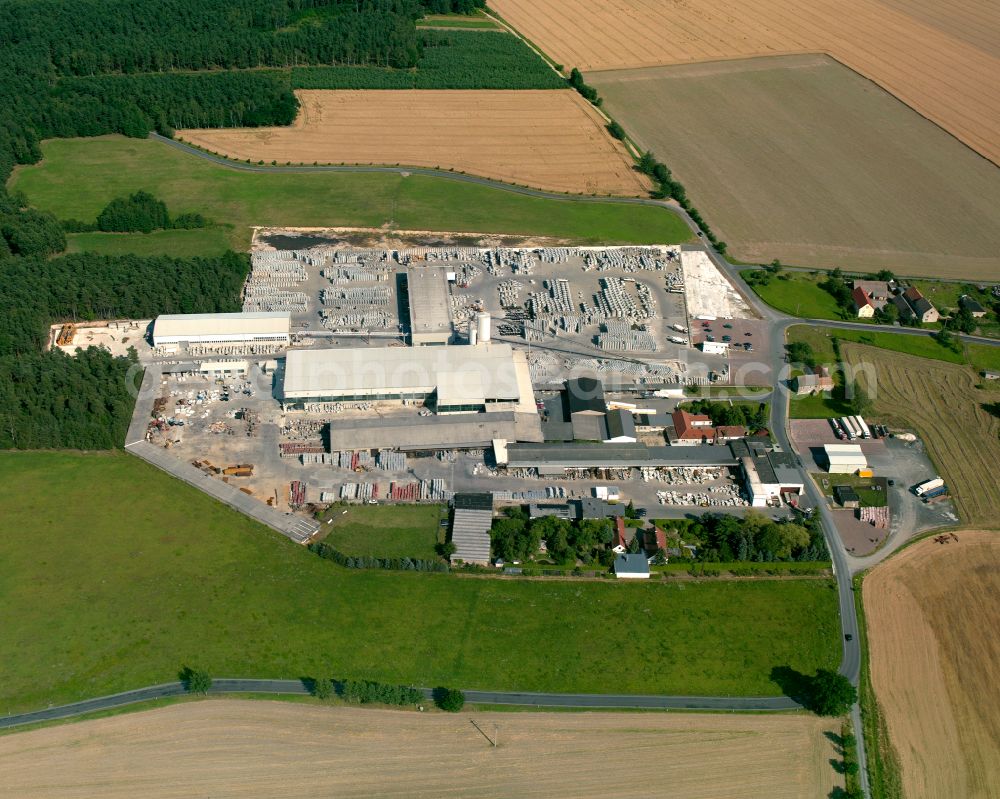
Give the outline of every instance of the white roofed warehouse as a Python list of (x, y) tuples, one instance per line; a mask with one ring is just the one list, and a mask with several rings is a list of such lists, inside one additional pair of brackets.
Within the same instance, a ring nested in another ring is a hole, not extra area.
[(537, 414), (526, 355), (505, 344), (489, 344), (472, 347), (401, 347), (300, 350), (289, 351), (285, 361), (282, 400), (286, 410), (304, 410), (307, 403), (336, 402), (411, 402), (425, 404), (440, 414), (498, 412)]
[(162, 315), (156, 318), (153, 328), (153, 345), (158, 347), (168, 345), (250, 343), (269, 343), (288, 344), (290, 340), (290, 314), (286, 312), (259, 312), (253, 313), (185, 314)]
[(856, 444), (827, 444), (823, 446), (829, 473), (852, 474), (868, 467), (867, 459), (860, 445)]

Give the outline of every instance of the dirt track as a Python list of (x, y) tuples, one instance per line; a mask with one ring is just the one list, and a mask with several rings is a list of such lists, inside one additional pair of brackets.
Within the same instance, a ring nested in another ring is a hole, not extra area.
[(294, 126), (279, 128), (179, 130), (177, 138), (239, 160), (302, 163), (399, 164), (413, 166), (451, 168), (490, 178), (551, 190), (590, 194), (643, 195), (648, 187), (647, 180), (632, 169), (632, 162), (621, 144), (609, 136), (597, 111), (572, 90), (519, 91), (349, 91), (299, 90), (301, 109)]
[(1000, 570), (1000, 533), (962, 531), (957, 534), (959, 541), (940, 544), (928, 538), (878, 566), (864, 581), (864, 598), (871, 654), (871, 679), (901, 764), (903, 786), (907, 799), (954, 797), (985, 799), (1000, 797)]
[(508, 21), (560, 63), (585, 70), (616, 69), (791, 53), (826, 52), (874, 81), (996, 163), (1000, 163), (1000, 51), (1000, 5), (990, 0), (817, 0), (804, 3), (793, 0), (629, 0), (576, 0), (492, 0), (491, 4)]
[[(160, 799), (275, 797), (507, 797), (646, 798), (668, 792), (673, 799), (740, 799), (749, 795), (773, 799), (826, 796), (837, 783), (829, 761), (837, 752), (824, 733), (836, 723), (806, 715), (783, 716), (581, 713), (489, 713), (446, 715), (254, 701), (212, 700), (0, 737), (0, 766), (5, 794), (20, 799), (114, 799), (118, 797)], [(471, 717), (492, 737), (499, 729), (499, 747), (494, 749), (469, 721)]]

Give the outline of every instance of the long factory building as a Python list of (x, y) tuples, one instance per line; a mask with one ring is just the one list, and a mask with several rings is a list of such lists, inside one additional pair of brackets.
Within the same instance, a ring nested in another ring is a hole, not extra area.
[(289, 344), (290, 338), (290, 314), (286, 312), (257, 312), (253, 313), (184, 314), (159, 315), (153, 325), (152, 341), (154, 346), (202, 344), (257, 343)]
[(424, 404), (439, 414), (504, 412), (537, 414), (526, 355), (507, 344), (494, 343), (475, 346), (352, 348), (289, 351), (285, 360), (281, 399), (286, 410), (304, 410), (307, 404), (335, 402), (382, 402)]

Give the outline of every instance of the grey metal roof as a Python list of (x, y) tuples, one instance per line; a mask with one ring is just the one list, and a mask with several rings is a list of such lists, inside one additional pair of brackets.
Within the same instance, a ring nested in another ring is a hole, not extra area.
[(614, 565), (615, 574), (649, 574), (650, 572), (648, 560), (644, 554), (620, 554), (615, 558)]
[(582, 467), (680, 466), (735, 466), (738, 460), (729, 447), (717, 446), (650, 447), (637, 443), (609, 444), (559, 443), (521, 443), (508, 445), (508, 465), (514, 467), (536, 467), (542, 465), (556, 466), (561, 464), (567, 468)]
[(572, 422), (573, 439), (580, 441), (604, 441), (608, 436), (608, 430), (605, 416), (581, 413), (573, 415)]
[[(386, 448), (407, 449), (431, 449), (464, 446), (486, 445), (495, 439), (517, 440), (526, 427), (516, 417), (525, 415), (511, 412), (419, 416), (407, 414), (397, 416), (369, 417), (330, 420), (327, 429), (330, 450)], [(538, 417), (532, 417), (536, 427)]]
[(158, 316), (154, 323), (154, 338), (181, 336), (226, 335), (288, 335), (290, 328), (290, 312), (248, 312), (241, 313), (166, 314)]
[(602, 499), (586, 497), (571, 501), (567, 504), (574, 506), (576, 510), (576, 519), (594, 519), (624, 517), (624, 506), (620, 504), (613, 504)]
[(488, 510), (492, 512), (493, 506), (493, 494), (490, 492), (482, 492), (480, 493), (456, 493), (453, 499), (453, 505), (455, 509), (476, 510)]
[(452, 530), (452, 541), (456, 551), (449, 557), (453, 561), (462, 561), (468, 563), (488, 563), (490, 554), (490, 530), (492, 523), (492, 495), (485, 495), (490, 497), (490, 509), (478, 509), (456, 508), (453, 515)]
[(626, 437), (630, 437), (634, 438), (636, 434), (635, 424), (631, 412), (624, 410), (612, 410), (607, 413), (606, 418), (608, 433), (608, 438)]
[(604, 387), (602, 382), (596, 378), (584, 377), (571, 379), (566, 381), (565, 386), (568, 406), (571, 414), (583, 411), (588, 411), (604, 413), (608, 410), (604, 398)]
[(411, 331), (419, 334), (446, 332), (451, 330), (451, 322), (447, 283), (447, 271), (446, 267), (426, 266), (424, 267), (412, 267), (406, 270)]
[(984, 310), (983, 306), (975, 299), (967, 295), (963, 295), (959, 300), (960, 306), (971, 313), (976, 313), (983, 312)]

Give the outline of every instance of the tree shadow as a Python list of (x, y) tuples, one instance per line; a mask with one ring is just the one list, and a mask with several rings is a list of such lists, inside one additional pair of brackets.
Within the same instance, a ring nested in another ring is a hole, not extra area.
[(771, 669), (770, 677), (773, 682), (777, 684), (783, 693), (807, 709), (812, 709), (812, 678), (808, 675), (801, 673), (789, 666), (777, 666)]

